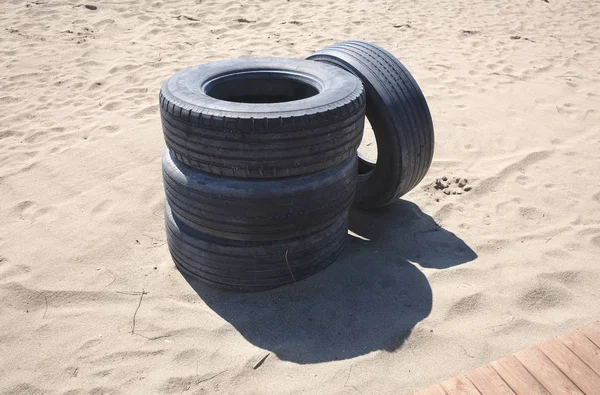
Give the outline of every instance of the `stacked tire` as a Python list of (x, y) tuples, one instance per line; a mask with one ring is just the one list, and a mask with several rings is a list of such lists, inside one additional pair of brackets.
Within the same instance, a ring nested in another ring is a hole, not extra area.
[[(163, 175), (166, 197), (165, 215), (168, 245), (176, 265), (181, 272), (213, 286), (237, 291), (260, 291), (274, 288), (303, 279), (331, 264), (341, 253), (347, 237), (349, 209), (353, 202), (358, 208), (375, 209), (391, 203), (415, 187), (424, 177), (431, 163), (433, 152), (433, 127), (427, 103), (417, 83), (402, 64), (385, 50), (370, 43), (349, 40), (324, 49), (303, 60), (272, 58), (235, 59), (196, 66), (175, 74), (161, 87), (160, 102), (161, 119), (167, 148), (163, 157)], [(372, 163), (356, 154), (363, 132), (365, 113), (373, 127), (378, 149), (377, 163)]]
[(315, 273), (333, 262), (342, 251), (347, 237), (349, 209), (355, 193), (358, 172), (356, 150), (361, 141), (364, 124), (366, 99), (362, 82), (349, 72), (328, 64), (291, 59), (254, 58), (229, 60), (192, 67), (174, 75), (163, 85), (160, 95), (161, 119), (167, 147), (163, 157), (163, 174), (166, 196), (166, 227), (168, 244), (175, 263), (181, 272), (214, 286), (238, 291), (255, 291), (266, 290), (297, 281)]

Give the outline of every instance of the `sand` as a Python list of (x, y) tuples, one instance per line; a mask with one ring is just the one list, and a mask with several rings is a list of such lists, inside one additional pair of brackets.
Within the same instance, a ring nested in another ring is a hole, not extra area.
[[(396, 394), (414, 391), (600, 317), (600, 183), (600, 29), (600, 3), (593, 1), (540, 0), (332, 1), (129, 1), (93, 2), (96, 11), (71, 1), (12, 1), (0, 2), (0, 363), (0, 394), (235, 394)], [(265, 294), (227, 294), (188, 283), (175, 269), (165, 244), (160, 158), (164, 146), (157, 104), (160, 83), (182, 68), (212, 60), (245, 56), (303, 57), (324, 46), (346, 39), (362, 39), (379, 44), (401, 59), (414, 75), (428, 99), (436, 129), (436, 154), (428, 177), (403, 200), (379, 212), (353, 213), (349, 248), (331, 267), (310, 279)], [(459, 188), (456, 178), (468, 180)]]

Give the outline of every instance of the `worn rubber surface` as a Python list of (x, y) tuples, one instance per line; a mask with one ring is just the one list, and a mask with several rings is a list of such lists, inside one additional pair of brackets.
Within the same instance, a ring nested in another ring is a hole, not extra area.
[(303, 60), (279, 58), (249, 58), (220, 61), (189, 68), (176, 74), (163, 84), (159, 97), (161, 118), (166, 143), (177, 159), (191, 167), (213, 174), (241, 178), (277, 178), (311, 174), (337, 165), (354, 155), (362, 137), (365, 109), (365, 92), (360, 80), (350, 73), (330, 65)]
[(182, 273), (215, 287), (238, 291), (263, 291), (301, 280), (321, 270), (333, 262), (342, 251), (347, 238), (348, 222), (348, 211), (344, 212), (330, 225), (318, 231), (288, 240), (254, 242), (232, 240), (210, 236), (192, 229), (174, 215), (168, 203), (165, 204), (165, 213), (167, 240), (170, 251), (176, 265)]
[(207, 174), (191, 168), (174, 158), (170, 150), (165, 150), (163, 157), (163, 177), (167, 200), (174, 213), (189, 226), (205, 234), (239, 240), (274, 240), (291, 238), (320, 229), (332, 223), (342, 213), (347, 211), (352, 202), (355, 190), (357, 177), (357, 159), (354, 155), (335, 167), (307, 176), (272, 180), (258, 179), (234, 179)]
[(359, 156), (359, 177), (355, 201), (356, 206), (364, 208), (376, 208), (384, 206), (394, 201), (411, 190), (423, 179), (429, 168), (432, 161), (434, 148), (434, 131), (430, 112), (423, 93), (414, 79), (402, 63), (387, 51), (373, 44), (359, 41), (346, 41), (321, 50), (310, 56), (307, 59), (334, 65), (351, 72), (361, 79), (367, 93), (367, 105), (366, 114), (375, 134), (379, 156), (375, 164)]

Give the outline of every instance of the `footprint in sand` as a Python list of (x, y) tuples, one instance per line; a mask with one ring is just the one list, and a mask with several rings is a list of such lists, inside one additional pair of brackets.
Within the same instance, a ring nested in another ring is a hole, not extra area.
[(461, 319), (463, 316), (475, 313), (483, 308), (483, 298), (484, 300), (483, 293), (479, 292), (471, 295), (466, 296), (453, 303), (448, 310), (446, 318), (449, 319)]
[(522, 309), (528, 311), (532, 311), (548, 309), (565, 303), (570, 299), (571, 295), (567, 292), (559, 287), (547, 285), (533, 286), (528, 290), (520, 295), (517, 301), (517, 305)]

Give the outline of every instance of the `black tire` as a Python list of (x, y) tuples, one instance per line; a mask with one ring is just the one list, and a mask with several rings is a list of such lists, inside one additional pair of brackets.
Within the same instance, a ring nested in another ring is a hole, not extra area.
[(287, 240), (255, 242), (230, 240), (207, 235), (191, 228), (174, 215), (168, 203), (165, 204), (165, 212), (167, 239), (170, 251), (177, 267), (182, 273), (215, 287), (238, 291), (263, 291), (301, 280), (321, 270), (330, 264), (339, 256), (347, 240), (348, 218), (348, 211), (339, 216), (332, 224), (318, 231)]
[(220, 61), (189, 68), (174, 75), (162, 86), (159, 99), (163, 129), (167, 145), (177, 159), (189, 166), (211, 174), (241, 178), (277, 178), (311, 174), (337, 165), (354, 155), (362, 137), (365, 108), (365, 92), (360, 80), (350, 73), (333, 66), (302, 60), (278, 58), (249, 58)]
[(334, 65), (351, 72), (361, 79), (367, 93), (367, 104), (366, 115), (373, 129), (377, 143), (378, 155), (377, 164), (372, 163), (359, 155), (359, 177), (355, 199), (355, 204), (362, 208), (376, 208), (384, 206), (394, 201), (414, 188), (425, 176), (432, 162), (434, 147), (434, 133), (431, 115), (423, 93), (410, 73), (395, 57), (385, 50), (373, 44), (359, 41), (346, 41), (321, 50), (310, 56), (307, 59)]
[(352, 202), (356, 186), (357, 158), (353, 156), (335, 167), (307, 176), (273, 180), (234, 179), (216, 176), (197, 171), (176, 160), (168, 149), (163, 156), (163, 177), (167, 201), (176, 216), (189, 226), (205, 234), (232, 239), (253, 241), (287, 239), (318, 230), (334, 222), (338, 216), (347, 211)]

